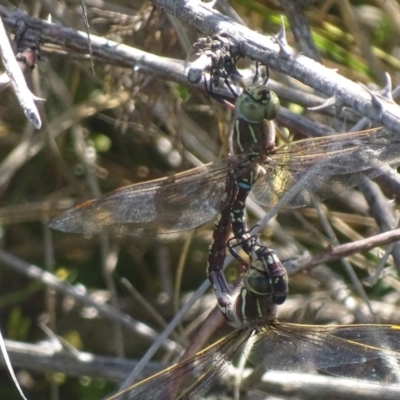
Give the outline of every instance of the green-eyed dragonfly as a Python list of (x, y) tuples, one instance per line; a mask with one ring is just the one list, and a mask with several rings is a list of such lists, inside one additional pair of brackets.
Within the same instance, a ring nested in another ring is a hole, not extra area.
[[(233, 230), (238, 242), (254, 261), (264, 263), (268, 258), (259, 259), (260, 254), (254, 252), (253, 240), (247, 240), (246, 227), (243, 216), (244, 205), (248, 192), (259, 204), (272, 206), (296, 183), (297, 192), (285, 204), (289, 207), (300, 207), (311, 203), (311, 199), (324, 199), (355, 185), (361, 174), (374, 177), (382, 173), (385, 165), (394, 166), (400, 164), (400, 140), (395, 133), (379, 129), (308, 139), (284, 145), (278, 148), (274, 146), (275, 136), (272, 120), (276, 114), (279, 103), (275, 94), (262, 84), (251, 84), (236, 98), (235, 107), (237, 117), (232, 136), (232, 155), (221, 165), (210, 164), (168, 177), (119, 189), (97, 200), (88, 201), (67, 211), (52, 221), (51, 226), (61, 231), (85, 234), (103, 233), (121, 235), (136, 235), (174, 232), (194, 228), (208, 221), (226, 207), (230, 207)], [(213, 258), (222, 256), (228, 229), (221, 229), (221, 234), (214, 233), (214, 240), (210, 251), (209, 272), (212, 265), (220, 265)], [(285, 287), (285, 273), (279, 264), (273, 264), (270, 269), (275, 271), (278, 282), (273, 288)], [(227, 196), (225, 185), (229, 180), (236, 182), (236, 195)], [(278, 304), (284, 301), (286, 289), (275, 289), (273, 297)]]

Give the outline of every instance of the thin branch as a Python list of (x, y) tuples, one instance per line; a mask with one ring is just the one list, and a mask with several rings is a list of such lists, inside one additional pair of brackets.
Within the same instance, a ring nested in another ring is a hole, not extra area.
[(11, 82), (19, 102), (26, 116), (36, 129), (40, 129), (41, 125), (41, 121), (40, 116), (34, 101), (35, 96), (31, 92), (27, 86), (22, 72), (13, 52), (2, 21), (0, 16), (0, 51), (2, 60), (8, 76)]
[[(117, 357), (113, 357), (99, 356), (84, 352), (72, 351), (50, 342), (45, 342), (41, 344), (32, 344), (8, 340), (5, 340), (6, 346), (13, 364), (14, 368), (24, 368), (41, 372), (51, 372), (58, 371), (71, 376), (87, 376), (99, 379), (105, 379), (109, 381), (118, 383), (122, 381), (126, 376), (135, 366), (137, 362)], [(145, 375), (156, 373), (160, 368), (160, 363), (149, 363), (146, 367), (145, 371), (141, 378)], [(4, 365), (4, 360), (0, 358), (0, 363)]]
[(329, 248), (322, 252), (315, 254), (310, 254), (304, 255), (295, 260), (286, 261), (284, 264), (287, 270), (289, 275), (294, 275), (302, 271), (308, 270), (320, 264), (340, 259), (359, 252), (365, 252), (370, 250), (375, 247), (385, 245), (400, 240), (400, 229), (397, 229), (379, 234), (372, 237), (345, 244), (335, 247)]
[[(129, 68), (135, 66), (181, 84), (188, 85), (187, 74), (191, 64), (180, 60), (162, 57), (122, 44), (91, 35), (91, 41), (93, 56), (97, 57), (103, 62)], [(60, 45), (69, 50), (86, 53), (88, 50), (86, 33), (53, 24), (27, 16), (20, 10), (11, 11), (0, 5), (0, 16), (3, 15), (6, 23), (14, 30), (22, 17), (28, 27), (36, 30), (42, 41)], [(278, 123), (303, 134), (307, 131), (307, 136), (320, 136), (334, 133), (333, 129), (322, 124), (281, 107), (277, 120)], [(279, 95), (283, 92), (287, 96), (289, 92), (287, 88), (283, 88), (281, 84), (276, 84), (271, 80), (268, 85)], [(191, 86), (204, 92), (203, 82)], [(231, 95), (228, 91), (224, 90), (222, 95)], [(297, 100), (290, 97), (291, 102)], [(215, 92), (219, 94), (219, 87)]]
[(313, 40), (310, 28), (307, 21), (303, 7), (298, 1), (282, 0), (281, 2), (283, 10), (290, 23), (290, 27), (292, 31), (298, 47), (299, 51), (318, 62), (321, 62), (321, 58), (319, 54), (318, 50)]
[(370, 400), (374, 399), (397, 400), (400, 395), (400, 390), (397, 386), (382, 385), (378, 385), (365, 382), (356, 382), (352, 380), (312, 374), (281, 373), (277, 372), (268, 372), (263, 377), (261, 383), (257, 384), (258, 393), (261, 394), (261, 398), (267, 398), (264, 396), (282, 395), (288, 398), (318, 399), (322, 398), (340, 400)]

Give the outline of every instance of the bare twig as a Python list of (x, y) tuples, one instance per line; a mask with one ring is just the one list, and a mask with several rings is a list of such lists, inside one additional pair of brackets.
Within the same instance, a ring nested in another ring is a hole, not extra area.
[(13, 86), (15, 93), (24, 112), (29, 121), (33, 124), (36, 129), (40, 129), (41, 125), (41, 121), (39, 113), (34, 102), (35, 98), (27, 86), (24, 77), (13, 52), (4, 27), (1, 17), (0, 18), (0, 51), (3, 63), (10, 80)]
[(289, 275), (294, 275), (299, 272), (311, 269), (319, 264), (328, 262), (342, 258), (358, 252), (368, 251), (375, 247), (385, 245), (400, 240), (400, 229), (397, 229), (379, 234), (372, 237), (356, 241), (327, 249), (321, 253), (304, 255), (295, 260), (291, 260), (284, 263), (288, 271)]
[[(113, 382), (121, 382), (137, 363), (128, 359), (100, 356), (88, 353), (76, 351), (72, 352), (51, 342), (44, 342), (40, 344), (32, 344), (6, 340), (5, 343), (14, 367), (19, 368), (24, 368), (41, 372), (51, 372), (58, 371), (71, 376), (87, 376), (95, 378), (104, 379)], [(156, 373), (160, 368), (160, 363), (150, 363), (146, 366), (145, 375)], [(0, 364), (4, 362), (0, 357)], [(140, 377), (144, 378), (144, 374)]]
[(318, 62), (322, 62), (316, 46), (312, 38), (311, 32), (308, 24), (306, 18), (305, 13), (303, 7), (299, 2), (295, 1), (286, 0), (282, 0), (282, 6), (285, 13), (290, 23), (290, 27), (294, 35), (296, 42), (298, 46), (298, 50), (308, 57), (313, 59)]

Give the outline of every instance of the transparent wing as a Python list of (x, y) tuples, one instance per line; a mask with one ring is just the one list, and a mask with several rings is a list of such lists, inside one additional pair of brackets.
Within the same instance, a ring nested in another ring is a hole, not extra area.
[(356, 185), (361, 174), (374, 178), (384, 172), (383, 166), (396, 166), (400, 164), (400, 135), (381, 129), (374, 129), (365, 131), (356, 132), (299, 141), (278, 148), (275, 154), (271, 156), (271, 161), (265, 164), (266, 174), (258, 179), (253, 187), (251, 195), (261, 205), (274, 206), (284, 194), (294, 187), (293, 196), (285, 206), (290, 207), (299, 207), (311, 204), (312, 195), (321, 201)]
[(313, 372), (317, 370), (341, 377), (360, 380), (387, 385), (400, 385), (400, 326), (388, 325), (371, 325), (321, 326), (288, 324), (276, 322), (264, 328), (256, 335), (252, 336), (252, 329), (242, 331), (238, 330), (187, 360), (161, 372), (115, 395), (107, 400), (156, 399), (168, 400), (175, 399), (201, 399), (227, 368), (236, 352), (246, 343), (246, 350), (249, 359), (258, 369), (297, 372)]
[(388, 325), (364, 325), (330, 326), (325, 327), (276, 323), (249, 339), (248, 344), (250, 353), (249, 360), (257, 366), (262, 366), (267, 370), (298, 372), (311, 372), (317, 370), (345, 378), (363, 380), (374, 383), (400, 385), (400, 326)]
[(226, 166), (217, 166), (210, 164), (169, 177), (125, 187), (110, 193), (99, 199), (88, 201), (68, 210), (53, 220), (50, 226), (55, 229), (67, 232), (86, 234), (104, 233), (118, 235), (135, 235), (174, 232), (194, 228), (206, 222), (215, 216), (220, 208), (228, 170)]
[[(67, 211), (52, 221), (51, 227), (62, 231), (87, 234), (100, 233), (123, 235), (131, 234), (135, 235), (173, 232), (194, 228), (206, 222), (216, 215), (221, 207), (221, 200), (228, 174), (234, 173), (238, 176), (246, 172), (250, 162), (244, 158), (229, 158), (228, 166), (206, 165), (174, 176), (119, 189), (97, 200), (89, 201)], [(318, 199), (325, 199), (356, 185), (361, 173), (374, 178), (383, 172), (380, 167), (400, 165), (400, 138), (382, 129), (372, 130), (299, 141), (280, 147), (265, 166), (267, 173), (256, 181), (251, 194), (257, 202), (264, 205), (275, 205), (290, 188), (296, 186), (297, 191), (288, 203), (288, 207), (298, 207), (310, 204), (312, 194)]]
[(107, 400), (146, 400), (150, 399), (165, 400), (180, 400), (204, 399), (203, 395), (209, 390), (217, 378), (223, 374), (223, 373), (231, 363), (231, 359), (246, 341), (251, 334), (251, 330), (243, 331), (237, 330), (213, 345), (198, 353), (193, 357), (159, 373), (111, 397)]

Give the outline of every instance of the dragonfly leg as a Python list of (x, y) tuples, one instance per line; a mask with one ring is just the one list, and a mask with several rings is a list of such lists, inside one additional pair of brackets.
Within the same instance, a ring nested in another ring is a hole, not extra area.
[[(234, 236), (227, 240), (227, 246), (230, 253), (238, 262), (242, 264), (243, 268), (243, 272), (247, 272), (249, 268), (250, 264), (243, 259), (239, 253), (235, 248), (239, 247), (243, 249), (243, 242), (249, 242), (244, 246), (251, 250), (254, 246), (258, 244), (257, 239), (258, 241), (258, 236), (253, 234), (254, 235), (249, 235), (249, 231), (241, 237), (240, 241)], [(232, 244), (235, 239), (236, 243)]]

